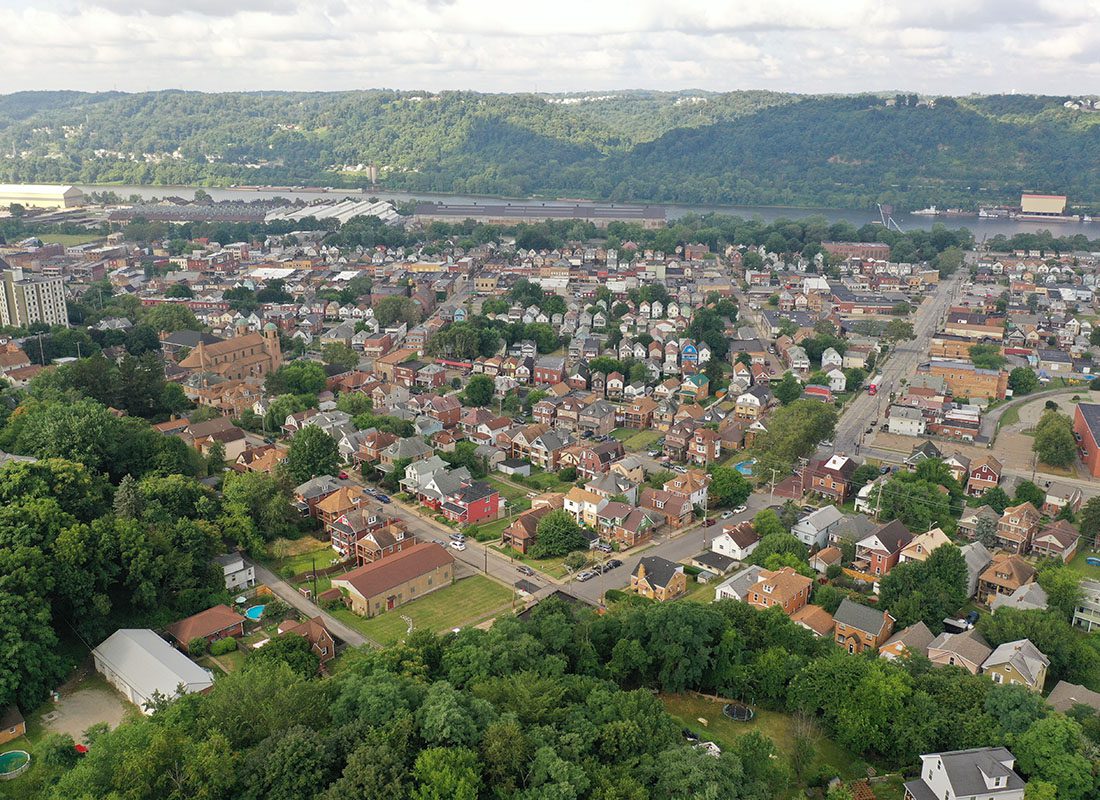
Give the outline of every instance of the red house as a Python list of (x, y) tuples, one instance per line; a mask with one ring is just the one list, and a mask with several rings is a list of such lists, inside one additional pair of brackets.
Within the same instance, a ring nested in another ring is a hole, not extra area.
[(857, 543), (853, 568), (877, 579), (887, 574), (899, 561), (902, 549), (912, 541), (913, 537), (905, 525), (897, 519), (882, 526), (877, 530)]
[(502, 507), (502, 501), (497, 490), (482, 482), (475, 482), (462, 487), (447, 497), (441, 506), (441, 512), (451, 521), (463, 524), (476, 524), (483, 521), (491, 521), (499, 518)]
[(210, 608), (168, 626), (165, 631), (185, 650), (191, 641), (198, 638), (211, 642), (230, 636), (243, 636), (245, 618), (227, 606), (222, 604)]
[(437, 420), (446, 428), (452, 428), (457, 425), (462, 415), (463, 407), (457, 397), (451, 396), (428, 395), (422, 398), (421, 405), (423, 412), (427, 415)]
[(545, 356), (536, 361), (534, 372), (534, 383), (541, 385), (553, 385), (564, 381), (565, 375), (565, 359), (561, 357)]

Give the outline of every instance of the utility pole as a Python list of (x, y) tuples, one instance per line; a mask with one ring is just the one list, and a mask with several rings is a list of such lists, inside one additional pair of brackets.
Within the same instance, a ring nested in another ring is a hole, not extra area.
[(771, 468), (772, 475), (772, 479), (770, 483), (770, 496), (774, 501), (774, 496), (775, 476), (778, 470), (774, 468)]

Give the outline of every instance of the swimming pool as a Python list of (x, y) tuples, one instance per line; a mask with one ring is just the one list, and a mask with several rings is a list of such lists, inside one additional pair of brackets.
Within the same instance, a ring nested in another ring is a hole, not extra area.
[(751, 477), (753, 473), (752, 467), (756, 463), (756, 459), (750, 459), (738, 463), (733, 466), (742, 476)]
[(29, 764), (30, 760), (30, 755), (26, 751), (20, 750), (14, 750), (0, 754), (0, 780), (6, 780), (15, 777), (23, 772)]
[(266, 606), (264, 605), (254, 605), (245, 610), (244, 615), (249, 619), (255, 621), (259, 621)]

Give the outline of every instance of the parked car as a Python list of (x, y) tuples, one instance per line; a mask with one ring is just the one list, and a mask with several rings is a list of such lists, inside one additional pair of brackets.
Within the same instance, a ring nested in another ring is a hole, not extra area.
[(801, 507), (801, 511), (808, 514), (814, 512), (819, 509), (812, 506), (806, 505)]
[(460, 532), (453, 532), (449, 534), (449, 538), (456, 541), (465, 541), (465, 535)]
[(647, 455), (652, 458), (656, 458), (657, 457), (661, 454), (660, 451), (656, 450), (649, 450), (648, 452), (647, 450)]
[(524, 565), (517, 566), (517, 571), (524, 575), (529, 576), (534, 576), (535, 572), (530, 566)]
[(449, 544), (451, 548), (457, 551), (463, 551), (466, 549), (466, 545), (464, 541), (453, 541)]
[(822, 440), (819, 442), (819, 446), (827, 448), (830, 448), (834, 446), (833, 442), (829, 440)]
[(734, 514), (739, 514), (743, 513), (747, 510), (747, 506), (741, 505), (734, 508), (732, 512)]
[(879, 473), (883, 475), (884, 475), (890, 472), (890, 467), (885, 465), (880, 468)]
[(734, 512), (732, 511), (726, 511), (721, 514), (721, 519), (727, 519), (731, 518), (734, 514)]
[(586, 570), (577, 574), (576, 580), (580, 582), (584, 582), (596, 576), (596, 573)]
[(703, 525), (705, 527), (709, 527), (715, 524), (715, 518), (708, 518), (704, 520)]
[(348, 478), (348, 473), (345, 471), (340, 471), (338, 474), (339, 479), (343, 480), (347, 480)]
[(593, 546), (593, 549), (597, 550), (604, 553), (610, 553), (614, 551), (611, 545), (603, 542), (599, 542)]
[(379, 492), (374, 497), (383, 504), (387, 504), (391, 503), (391, 499), (386, 495)]
[(981, 614), (976, 610), (971, 610), (965, 617), (966, 622), (972, 627), (976, 624)]
[(679, 473), (687, 473), (687, 468), (682, 465), (675, 465), (671, 467), (673, 471)]
[(610, 559), (605, 563), (604, 568), (605, 572), (609, 570), (617, 568), (622, 566), (623, 562), (618, 559)]

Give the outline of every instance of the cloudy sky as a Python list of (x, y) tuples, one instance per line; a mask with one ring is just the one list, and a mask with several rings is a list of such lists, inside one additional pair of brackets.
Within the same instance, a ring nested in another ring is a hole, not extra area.
[(1010, 92), (1089, 93), (1100, 90), (1100, 0), (923, 0), (917, 3), (867, 0), (417, 0), (0, 0), (0, 93), (31, 89), (140, 90), (170, 88), (208, 90), (401, 88), (548, 92), (629, 88), (729, 90), (755, 88), (811, 92), (899, 89), (932, 93)]

